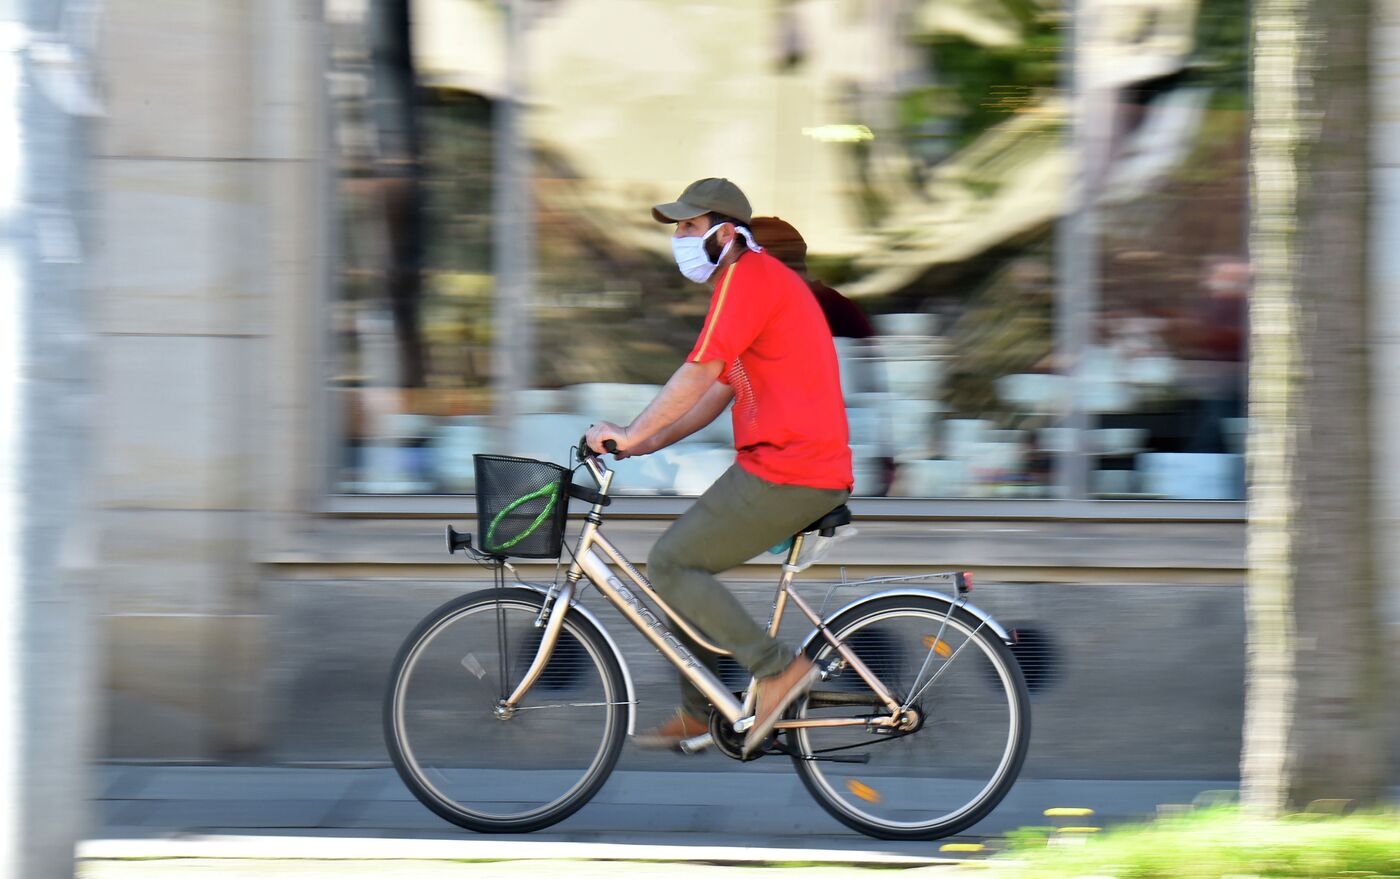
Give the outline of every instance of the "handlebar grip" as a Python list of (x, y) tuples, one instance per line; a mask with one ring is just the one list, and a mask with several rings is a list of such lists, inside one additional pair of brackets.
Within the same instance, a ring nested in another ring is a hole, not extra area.
[[(593, 454), (591, 449), (587, 443), (586, 434), (580, 438), (576, 452), (577, 460), (582, 463), (587, 456)], [(603, 445), (606, 453), (615, 453), (617, 449), (616, 443), (610, 439), (604, 441)]]

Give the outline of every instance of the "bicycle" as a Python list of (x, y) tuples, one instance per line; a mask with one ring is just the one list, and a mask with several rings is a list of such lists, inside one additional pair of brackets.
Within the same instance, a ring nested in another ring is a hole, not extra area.
[[(400, 777), (419, 801), (446, 821), (478, 832), (529, 832), (552, 825), (579, 810), (601, 788), (617, 762), (625, 737), (635, 732), (636, 694), (625, 657), (596, 617), (579, 602), (586, 578), (672, 664), (704, 693), (712, 706), (709, 732), (680, 743), (687, 753), (711, 746), (736, 761), (754, 713), (754, 682), (733, 693), (665, 627), (663, 616), (708, 650), (725, 653), (672, 611), (644, 577), (601, 532), (614, 472), (581, 441), (574, 455), (597, 483), (597, 491), (572, 483), (573, 472), (549, 462), (477, 455), (480, 548), (448, 525), (448, 547), (493, 567), (496, 586), (451, 600), (428, 615), (405, 640), (394, 662), (382, 713), (386, 743)], [(765, 747), (749, 759), (787, 755), (809, 793), (836, 819), (870, 837), (933, 840), (960, 832), (982, 819), (1001, 801), (1018, 776), (1029, 743), (1030, 713), (1026, 686), (1005, 628), (966, 600), (972, 581), (966, 571), (868, 579), (854, 585), (881, 588), (822, 617), (792, 586), (796, 574), (819, 558), (810, 551), (852, 520), (844, 504), (792, 537), (767, 626), (774, 636), (789, 604), (815, 626), (800, 648), (822, 671), (816, 687), (790, 707)], [(591, 503), (562, 584), (504, 583), (508, 557), (560, 558), (569, 497)], [(951, 595), (921, 587), (937, 581), (953, 586)], [(523, 755), (527, 769), (506, 768)]]

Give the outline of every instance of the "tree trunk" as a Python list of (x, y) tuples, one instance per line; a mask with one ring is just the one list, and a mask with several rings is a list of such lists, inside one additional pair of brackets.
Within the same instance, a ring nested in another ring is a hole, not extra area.
[(1386, 711), (1390, 697), (1382, 636), (1382, 587), (1376, 568), (1368, 332), (1369, 97), (1372, 13), (1370, 0), (1261, 0), (1255, 5), (1255, 115), (1252, 163), (1255, 208), (1251, 242), (1257, 278), (1251, 304), (1249, 540), (1247, 697), (1242, 772), (1243, 802), (1258, 813), (1277, 814), (1325, 797), (1375, 802), (1388, 778)]

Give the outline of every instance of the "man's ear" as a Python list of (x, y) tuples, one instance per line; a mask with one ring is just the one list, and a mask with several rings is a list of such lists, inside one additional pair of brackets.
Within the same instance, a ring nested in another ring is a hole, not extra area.
[(721, 225), (715, 236), (718, 242), (722, 246), (728, 245), (733, 240), (737, 233), (734, 224), (726, 222)]

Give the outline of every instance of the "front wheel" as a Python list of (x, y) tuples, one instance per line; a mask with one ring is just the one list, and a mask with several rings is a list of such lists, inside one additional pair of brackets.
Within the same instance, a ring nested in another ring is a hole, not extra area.
[(481, 832), (527, 832), (550, 826), (578, 810), (599, 790), (616, 763), (626, 735), (627, 693), (620, 665), (602, 634), (581, 614), (568, 613), (548, 665), (514, 712), (498, 711), (499, 704), (519, 682), (535, 657), (544, 629), (533, 626), (542, 606), (542, 597), (523, 590), (481, 591), (446, 603), (423, 620), (405, 642), (394, 663), (382, 713), (386, 745), (400, 777), (416, 798), (439, 816), (462, 827)]
[[(1001, 801), (1016, 779), (1027, 752), (1030, 732), (1029, 701), (1023, 675), (1014, 656), (996, 633), (967, 611), (929, 597), (895, 596), (862, 603), (839, 615), (828, 627), (900, 701), (913, 708), (908, 729), (883, 733), (864, 726), (798, 728), (786, 733), (797, 771), (811, 795), (835, 818), (864, 834), (885, 839), (934, 839), (958, 833), (982, 819)], [(887, 713), (866, 682), (849, 666), (819, 684), (789, 712), (792, 719), (831, 719)], [(838, 657), (829, 641), (820, 637), (809, 645), (806, 655), (819, 663)]]

